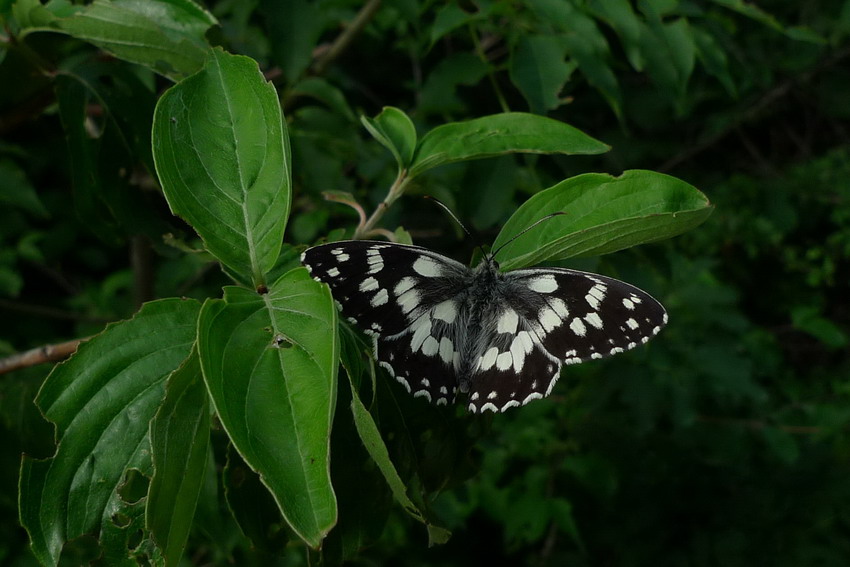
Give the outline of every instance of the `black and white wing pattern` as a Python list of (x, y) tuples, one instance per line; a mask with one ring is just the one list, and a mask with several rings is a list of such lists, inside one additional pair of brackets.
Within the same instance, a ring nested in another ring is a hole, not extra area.
[(455, 369), (459, 356), (453, 337), (457, 313), (450, 310), (448, 302), (468, 287), (473, 271), (460, 263), (421, 247), (368, 241), (344, 241), (313, 247), (304, 252), (301, 259), (315, 280), (328, 284), (343, 316), (373, 338), (375, 359), (412, 394), (442, 406), (454, 401), (458, 383)]
[(485, 259), (475, 270), (422, 247), (366, 241), (343, 241), (307, 249), (301, 259), (316, 280), (327, 283), (344, 317), (372, 336), (375, 358), (414, 395), (439, 405), (454, 402), (458, 390), (466, 395), (470, 412), (502, 411), (549, 395), (564, 366), (619, 353), (648, 341), (668, 322), (664, 308), (647, 293), (620, 281), (599, 275), (560, 268), (534, 268), (501, 273), (493, 259)]
[(485, 325), (489, 330), (481, 338), (483, 345), (475, 350), (471, 367), (470, 411), (502, 411), (549, 395), (558, 379), (563, 365), (571, 365), (620, 353), (647, 342), (667, 323), (667, 314), (662, 305), (644, 291), (615, 279), (595, 274), (560, 268), (533, 268), (504, 273), (498, 288), (501, 298), (490, 307), (491, 321)]

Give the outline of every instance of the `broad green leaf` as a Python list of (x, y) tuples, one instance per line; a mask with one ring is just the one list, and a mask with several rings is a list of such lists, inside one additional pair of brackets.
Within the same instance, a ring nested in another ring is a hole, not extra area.
[[(696, 226), (705, 220), (712, 210), (707, 198), (692, 186), (671, 176), (643, 170), (630, 170), (617, 177), (595, 173), (576, 176), (538, 193), (523, 204), (505, 224), (493, 245), (494, 250), (504, 245), (498, 257), (503, 270), (507, 271), (540, 263), (573, 257), (605, 254), (640, 244), (658, 241), (677, 235)], [(556, 212), (564, 213), (545, 221), (508, 243), (514, 237), (543, 217)]]
[(410, 165), (417, 142), (416, 130), (410, 118), (400, 109), (393, 107), (385, 107), (376, 118), (361, 117), (362, 123), (374, 138), (390, 150), (397, 162), (400, 170), (405, 169)]
[(199, 351), (204, 378), (221, 422), (243, 459), (257, 472), (271, 492), (284, 517), (296, 534), (312, 547), (317, 547), (336, 521), (337, 509), (329, 471), (329, 439), (335, 404), (338, 349), (336, 310), (327, 287), (312, 280), (305, 269), (299, 268), (287, 273), (271, 285), (267, 293), (262, 295), (243, 288), (227, 287), (223, 300), (209, 300), (204, 304), (199, 322)]
[(349, 377), (352, 399), (351, 407), (357, 431), (367, 451), (380, 470), (388, 484), (395, 499), (410, 516), (426, 526), (429, 536), (429, 545), (446, 543), (451, 534), (448, 530), (431, 524), (428, 520), (408, 496), (406, 488), (390, 458), (388, 450), (372, 417), (359, 398), (354, 384)]
[(256, 286), (265, 282), (265, 275), (274, 264), (279, 254), (290, 205), (290, 157), (288, 141), (276, 92), (272, 85), (264, 80), (255, 61), (247, 57), (230, 55), (217, 48), (202, 71), (168, 90), (158, 102), (154, 117), (153, 142), (155, 164), (167, 200), (173, 213), (186, 219), (200, 235), (209, 251), (242, 282), (251, 282)]
[(206, 469), (210, 433), (208, 397), (202, 378), (197, 352), (193, 350), (192, 355), (169, 378), (166, 385), (166, 394), (161, 407), (151, 423), (151, 447), (154, 470), (146, 502), (146, 525), (165, 558), (166, 565), (177, 565), (182, 555), (193, 521)]
[(511, 153), (524, 153), (599, 154), (609, 150), (608, 146), (594, 139), (577, 129), (562, 122), (533, 114), (521, 113), (503, 113), (461, 122), (448, 123), (433, 129), (424, 136), (416, 149), (409, 175), (413, 177), (431, 168), (450, 163)]
[(151, 474), (149, 423), (160, 406), (167, 378), (188, 356), (194, 343), (199, 305), (192, 300), (168, 299), (148, 303), (130, 320), (108, 326), (104, 332), (82, 344), (71, 359), (55, 367), (40, 390), (36, 402), (46, 418), (55, 424), (57, 443), (55, 456), (45, 461), (24, 457), (21, 469), (20, 492), (20, 519), (30, 536), (33, 552), (44, 565), (56, 565), (64, 543), (87, 533), (113, 540), (122, 536), (126, 552), (126, 539), (135, 533), (133, 518), (139, 518), (139, 507), (121, 497), (126, 472), (135, 469), (143, 475)]
[(512, 81), (523, 94), (532, 112), (536, 114), (543, 114), (563, 104), (559, 94), (577, 66), (574, 62), (566, 63), (566, 48), (558, 38), (551, 36), (536, 35), (532, 36), (522, 36), (510, 61), (510, 76)]
[(209, 48), (204, 36), (207, 30), (218, 22), (211, 14), (192, 0), (97, 0), (84, 7), (73, 6), (59, 10), (49, 4), (45, 7), (33, 6), (22, 15), (32, 27), (22, 31), (59, 31), (95, 45), (124, 60), (144, 65), (165, 76), (177, 80), (195, 72), (202, 66)]

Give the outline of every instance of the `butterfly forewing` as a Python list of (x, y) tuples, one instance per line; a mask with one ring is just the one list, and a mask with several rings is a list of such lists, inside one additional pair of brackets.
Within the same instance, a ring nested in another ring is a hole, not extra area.
[(414, 395), (438, 404), (452, 403), (458, 390), (467, 393), (469, 411), (502, 411), (548, 395), (558, 378), (561, 366), (616, 354), (646, 342), (668, 322), (664, 308), (648, 294), (628, 284), (604, 276), (560, 268), (532, 268), (501, 274), (492, 260), (487, 259), (475, 270), (421, 247), (365, 241), (344, 241), (313, 247), (302, 254), (302, 262), (316, 279), (329, 285), (343, 315), (373, 337), (376, 360)]

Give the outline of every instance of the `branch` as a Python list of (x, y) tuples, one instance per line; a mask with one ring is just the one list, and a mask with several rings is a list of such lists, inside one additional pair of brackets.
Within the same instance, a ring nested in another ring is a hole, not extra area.
[(0, 374), (11, 372), (23, 368), (33, 366), (44, 363), (53, 362), (65, 359), (74, 353), (78, 347), (80, 343), (88, 338), (84, 338), (51, 345), (46, 345), (0, 359)]
[(370, 0), (345, 28), (328, 49), (318, 56), (313, 65), (313, 72), (317, 75), (322, 75), (328, 66), (344, 52), (354, 39), (371, 19), (380, 6), (381, 0)]
[(760, 98), (723, 129), (685, 149), (656, 168), (660, 172), (666, 172), (721, 142), (728, 135), (744, 124), (756, 118), (766, 109), (792, 92), (795, 85), (807, 83), (822, 72), (831, 68), (840, 63), (850, 55), (850, 46), (837, 51), (809, 71), (797, 77), (789, 78), (768, 91)]

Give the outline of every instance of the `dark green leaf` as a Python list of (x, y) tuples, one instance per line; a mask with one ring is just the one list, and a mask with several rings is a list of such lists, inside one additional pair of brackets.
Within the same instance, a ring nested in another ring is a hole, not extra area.
[(407, 495), (407, 489), (391, 460), (386, 446), (372, 417), (360, 399), (353, 383), (350, 381), (352, 400), (351, 408), (358, 433), (369, 454), (377, 465), (389, 486), (395, 499), (410, 516), (423, 524), (427, 527), (429, 536), (429, 545), (441, 544), (446, 542), (450, 537), (450, 532), (431, 523)]
[(296, 534), (313, 547), (317, 547), (336, 521), (336, 502), (329, 475), (329, 438), (335, 403), (338, 342), (336, 327), (336, 310), (327, 287), (312, 280), (305, 269), (299, 268), (286, 274), (269, 287), (268, 293), (261, 295), (242, 288), (228, 287), (223, 300), (210, 300), (204, 305), (199, 322), (199, 351), (204, 378), (221, 422), (243, 459), (257, 472), (274, 497), (284, 517)]
[(156, 168), (167, 200), (173, 212), (187, 220), (201, 236), (208, 250), (244, 282), (260, 285), (278, 257), (290, 208), (290, 164), (289, 147), (276, 92), (263, 78), (255, 61), (246, 57), (230, 55), (215, 49), (204, 70), (166, 91), (157, 105), (154, 121), (153, 139)]
[[(44, 383), (36, 400), (45, 417), (55, 424), (58, 443), (54, 457), (43, 461), (24, 458), (21, 470), (20, 493), (20, 517), (31, 538), (33, 552), (44, 565), (56, 565), (64, 542), (91, 533), (127, 540), (127, 526), (142, 510), (123, 500), (120, 494), (126, 471), (136, 469), (146, 475), (151, 473), (149, 422), (160, 406), (166, 377), (189, 355), (194, 341), (199, 305), (191, 300), (169, 299), (146, 304), (133, 319), (111, 325), (101, 334), (82, 344), (70, 360), (57, 366)], [(122, 514), (128, 518), (127, 522), (119, 521)]]
[(566, 62), (566, 48), (558, 38), (551, 36), (524, 36), (520, 40), (514, 53), (511, 58), (510, 71), (511, 80), (520, 90), (529, 104), (530, 110), (536, 114), (543, 114), (561, 105), (563, 101), (559, 96), (562, 88), (569, 79), (576, 67), (575, 62)]
[(400, 109), (393, 107), (385, 107), (379, 115), (374, 118), (361, 117), (362, 123), (374, 138), (391, 151), (397, 162), (400, 170), (405, 169), (410, 165), (416, 147), (417, 137), (415, 128), (409, 117)]
[(151, 425), (151, 443), (154, 472), (151, 481), (146, 504), (146, 526), (164, 556), (166, 565), (178, 564), (193, 524), (195, 512), (207, 465), (209, 440), (209, 412), (207, 392), (203, 382), (197, 352), (193, 350), (192, 355), (168, 379), (165, 398)]
[(410, 170), (411, 177), (437, 166), (455, 162), (512, 153), (528, 153), (595, 154), (607, 152), (609, 147), (567, 124), (537, 115), (522, 113), (506, 113), (487, 116), (463, 122), (453, 122), (434, 128), (425, 135), (417, 147)]
[[(554, 260), (609, 253), (640, 244), (666, 239), (681, 233), (703, 222), (712, 211), (707, 198), (692, 186), (673, 177), (649, 171), (631, 170), (616, 178), (606, 174), (584, 174), (566, 180), (535, 195), (521, 206), (507, 222), (493, 244), (494, 249), (506, 245), (499, 254), (500, 265), (506, 271)], [(549, 219), (507, 244), (510, 240), (544, 216), (557, 212), (565, 213)]]
[(72, 14), (35, 8), (26, 12), (29, 25), (35, 26), (28, 31), (40, 31), (44, 25), (55, 31), (62, 31), (82, 40), (90, 42), (122, 59), (147, 66), (165, 76), (177, 80), (197, 71), (205, 60), (209, 47), (204, 37), (208, 28), (218, 23), (211, 14), (191, 0), (96, 0), (91, 4), (84, 7), (75, 7)]

